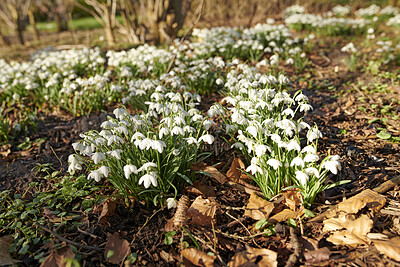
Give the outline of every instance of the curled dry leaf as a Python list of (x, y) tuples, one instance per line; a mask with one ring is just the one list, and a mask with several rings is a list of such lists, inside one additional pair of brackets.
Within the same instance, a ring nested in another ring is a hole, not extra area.
[(373, 241), (375, 246), (380, 253), (384, 254), (390, 258), (400, 262), (400, 237), (396, 237), (389, 240), (384, 240), (386, 241), (380, 240), (375, 240)]
[(124, 239), (120, 238), (119, 234), (117, 233), (112, 234), (114, 235), (109, 236), (105, 247), (105, 251), (104, 255), (106, 259), (109, 263), (115, 264), (119, 264), (124, 261), (125, 258), (129, 255), (130, 251), (130, 246), (128, 241)]
[(56, 266), (58, 267), (62, 267), (66, 266), (65, 258), (74, 258), (75, 256), (70, 246), (65, 246), (57, 250), (57, 252), (51, 252), (49, 256), (41, 263), (40, 267), (52, 267)]
[(284, 200), (284, 204), (289, 208), (294, 211), (296, 211), (301, 207), (301, 193), (299, 189), (295, 188), (294, 189), (290, 189), (283, 192)]
[(268, 219), (275, 206), (274, 203), (270, 202), (259, 196), (254, 192), (250, 195), (249, 201), (246, 207), (245, 211), (244, 216), (250, 217), (255, 220)]
[(272, 267), (277, 266), (277, 253), (271, 250), (266, 249), (262, 249), (247, 247), (246, 251), (237, 252), (228, 264), (229, 267), (249, 266)]
[(215, 215), (218, 204), (214, 201), (210, 201), (209, 199), (205, 199), (201, 196), (198, 196), (187, 211), (192, 220), (192, 223), (198, 225), (211, 225), (213, 222), (215, 225), (216, 221)]
[(99, 217), (99, 222), (103, 223), (107, 221), (107, 218), (113, 215), (114, 215), (116, 206), (116, 202), (110, 199), (108, 199), (103, 203), (103, 207), (101, 213)]
[(367, 189), (360, 193), (340, 203), (339, 203), (337, 207), (338, 211), (342, 211), (348, 213), (356, 213), (365, 207), (366, 207), (376, 213), (384, 206), (386, 202), (386, 198), (375, 192), (369, 189)]
[(304, 253), (304, 256), (307, 262), (310, 263), (318, 263), (324, 261), (329, 260), (330, 256), (332, 253), (327, 247), (323, 247), (325, 248), (322, 248)]
[(327, 238), (327, 240), (337, 245), (345, 245), (353, 247), (360, 245), (364, 245), (369, 243), (367, 236), (371, 229), (373, 224), (372, 220), (366, 215), (361, 215), (357, 220), (354, 215), (345, 214), (341, 214), (338, 218), (332, 218), (324, 220), (324, 225), (323, 232), (330, 232), (334, 231), (331, 236)]
[(198, 266), (210, 267), (214, 266), (214, 262), (216, 258), (216, 256), (212, 256), (207, 254), (204, 252), (194, 248), (188, 248), (181, 251), (182, 256), (192, 263), (193, 265)]
[(192, 184), (194, 185), (190, 188), (189, 188), (188, 192), (199, 195), (200, 194), (202, 194), (207, 197), (214, 197), (216, 196), (215, 191), (215, 187), (213, 186), (209, 186), (201, 182), (197, 181), (196, 181)]
[(275, 224), (276, 223), (286, 221), (289, 219), (296, 219), (303, 215), (303, 210), (295, 211), (289, 209), (285, 209), (283, 210), (277, 214), (276, 214), (269, 219), (268, 222)]
[(191, 170), (195, 171), (202, 172), (214, 179), (218, 182), (222, 184), (226, 182), (227, 178), (226, 176), (217, 170), (217, 168), (206, 165), (204, 162), (199, 163), (193, 164), (192, 163)]
[(12, 265), (13, 264), (17, 263), (18, 261), (13, 259), (9, 252), (10, 246), (11, 245), (13, 241), (13, 237), (11, 235), (7, 235), (7, 236), (0, 237), (0, 266)]
[(242, 171), (240, 171), (245, 169), (245, 166), (243, 162), (238, 158), (234, 158), (236, 159), (233, 159), (230, 169), (227, 171), (226, 176), (228, 179), (234, 182), (238, 182), (239, 181), (242, 174)]

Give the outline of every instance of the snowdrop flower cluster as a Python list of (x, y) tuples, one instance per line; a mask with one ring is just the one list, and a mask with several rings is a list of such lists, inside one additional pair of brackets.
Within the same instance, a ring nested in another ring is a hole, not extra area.
[(342, 52), (355, 53), (358, 51), (357, 49), (351, 41), (350, 43), (349, 43), (345, 46), (341, 48), (341, 50)]
[(215, 123), (204, 117), (196, 107), (201, 100), (200, 96), (186, 91), (182, 93), (175, 92), (171, 89), (158, 85), (146, 103), (147, 111), (139, 115), (130, 115), (125, 108), (118, 108), (113, 111), (115, 118), (110, 117), (101, 124), (102, 131), (90, 131), (81, 135), (82, 140), (73, 144), (76, 154), (69, 156), (69, 171), (73, 173), (82, 169), (83, 164), (87, 165), (90, 172), (87, 179), (93, 179), (98, 182), (106, 178), (123, 196), (132, 196), (136, 199), (152, 202), (156, 205), (165, 203), (167, 196), (173, 195), (172, 200), (167, 200), (168, 206), (173, 207), (173, 202), (178, 192), (185, 184), (191, 180), (190, 169), (191, 164), (196, 161), (197, 151), (203, 143), (212, 144), (215, 138), (206, 131)]
[(259, 59), (259, 57), (265, 53), (271, 55), (275, 53), (285, 57), (284, 52), (291, 48), (300, 47), (300, 40), (295, 38), (293, 40), (289, 29), (283, 25), (275, 25), (268, 23), (264, 24), (258, 24), (251, 28), (241, 30), (237, 28), (220, 27), (209, 29), (194, 29), (193, 34), (192, 35), (198, 40), (188, 45), (188, 47), (194, 52), (192, 53), (200, 57), (209, 56), (222, 56), (226, 59), (239, 58), (249, 58), (254, 61)]
[(388, 26), (400, 26), (400, 14), (397, 14), (397, 15), (389, 19), (386, 24)]
[(290, 6), (286, 8), (285, 7), (284, 13), (284, 17), (288, 17), (294, 14), (301, 14), (305, 13), (305, 7), (298, 5), (294, 5)]
[(337, 16), (344, 17), (342, 16), (346, 16), (350, 13), (351, 9), (350, 11), (350, 7), (349, 5), (341, 6), (343, 5), (338, 5), (332, 8), (332, 13)]
[(392, 41), (380, 41), (382, 40), (375, 42), (378, 47), (375, 52), (379, 54), (378, 60), (379, 58), (384, 64), (388, 64), (395, 61), (400, 59), (400, 44), (398, 43), (394, 45)]
[(378, 6), (374, 4), (373, 4), (366, 8), (361, 8), (355, 11), (355, 15), (358, 16), (368, 18), (372, 17), (378, 14), (381, 8)]
[(363, 18), (355, 19), (339, 17), (324, 17), (320, 15), (310, 14), (293, 14), (285, 19), (285, 24), (289, 27), (296, 30), (300, 31), (302, 30), (317, 31), (317, 33), (324, 35), (335, 35), (350, 34), (355, 31), (359, 31), (363, 30), (366, 26), (370, 24), (369, 20)]
[(323, 183), (329, 170), (335, 174), (341, 167), (338, 156), (328, 157), (322, 160), (317, 153), (317, 140), (323, 136), (316, 126), (312, 126), (303, 121), (301, 114), (313, 109), (308, 102), (308, 97), (298, 91), (293, 97), (283, 90), (290, 80), (282, 74), (277, 77), (259, 73), (255, 68), (242, 64), (228, 73), (225, 87), (228, 92), (223, 101), (225, 105), (216, 104), (210, 108), (209, 114), (215, 116), (221, 116), (225, 124), (225, 131), (233, 138), (232, 146), (240, 150), (250, 164), (246, 170), (260, 187), (267, 199), (279, 194), (284, 187), (295, 186), (301, 189), (305, 205), (311, 204), (317, 193), (323, 190)]

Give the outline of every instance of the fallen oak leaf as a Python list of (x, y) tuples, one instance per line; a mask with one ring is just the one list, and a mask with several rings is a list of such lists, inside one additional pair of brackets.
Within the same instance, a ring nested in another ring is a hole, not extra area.
[(289, 219), (296, 219), (303, 215), (303, 210), (295, 211), (289, 209), (285, 209), (268, 219), (268, 222), (275, 224), (279, 222), (287, 221)]
[(304, 253), (304, 256), (308, 264), (309, 263), (318, 263), (320, 262), (329, 260), (330, 256), (332, 253), (327, 247), (323, 247), (325, 248), (322, 248)]
[(343, 201), (337, 205), (337, 210), (342, 211), (348, 213), (356, 213), (365, 207), (371, 210), (376, 214), (386, 203), (386, 198), (375, 192), (369, 189), (368, 189), (348, 199)]
[(7, 236), (0, 237), (0, 266), (3, 266), (15, 264), (19, 262), (18, 260), (14, 260), (11, 255), (9, 251), (10, 247), (13, 242), (14, 238), (10, 235), (5, 235)]
[(119, 264), (124, 261), (125, 258), (129, 255), (130, 251), (130, 246), (128, 241), (124, 239), (120, 238), (119, 234), (117, 233), (112, 234), (114, 235), (109, 236), (105, 248), (104, 256), (109, 263), (115, 264)]
[(375, 246), (380, 253), (385, 255), (397, 261), (400, 261), (400, 237), (395, 237), (389, 240), (375, 240), (373, 241)]
[(75, 254), (72, 251), (71, 247), (67, 245), (64, 246), (56, 251), (51, 252), (49, 256), (41, 263), (40, 267), (55, 267), (53, 266), (61, 267), (65, 267), (66, 265), (66, 261), (64, 261), (68, 258), (72, 259), (75, 258)]
[(214, 179), (218, 182), (222, 184), (226, 182), (227, 178), (226, 176), (217, 170), (217, 168), (209, 166), (203, 162), (199, 162), (201, 163), (192, 164), (190, 169), (206, 175)]
[(245, 166), (243, 162), (238, 158), (234, 158), (231, 165), (230, 169), (227, 171), (226, 176), (229, 180), (235, 182), (239, 182), (242, 172), (243, 171), (240, 171), (245, 169)]
[(250, 195), (249, 201), (245, 209), (244, 217), (245, 216), (250, 217), (255, 220), (268, 219), (271, 213), (275, 207), (274, 203), (270, 202), (259, 196), (254, 192)]
[(276, 267), (278, 263), (277, 262), (277, 253), (271, 250), (248, 247), (243, 251), (237, 252), (233, 257), (228, 263), (228, 267), (250, 266), (271, 267)]
[(210, 201), (209, 199), (205, 199), (201, 196), (198, 196), (187, 211), (188, 215), (192, 218), (192, 224), (201, 225), (211, 225), (212, 223), (216, 224), (216, 220), (215, 215), (218, 204), (214, 201)]
[(187, 190), (187, 192), (198, 195), (202, 195), (201, 194), (207, 197), (214, 197), (216, 196), (215, 191), (215, 187), (213, 186), (208, 186), (205, 184), (201, 182), (197, 181), (195, 181), (192, 186), (189, 186)]
[(347, 245), (353, 247), (360, 245), (364, 245), (369, 243), (367, 236), (372, 227), (373, 223), (371, 219), (366, 215), (362, 215), (356, 219), (355, 216), (347, 214), (348, 215), (342, 214), (337, 218), (332, 218), (324, 220), (324, 225), (323, 232), (330, 232), (335, 231), (326, 239), (329, 241), (337, 245)]
[(116, 202), (111, 199), (107, 199), (103, 204), (102, 210), (98, 220), (101, 223), (103, 223), (107, 221), (107, 218), (115, 214), (116, 204)]
[(216, 256), (212, 256), (207, 254), (206, 253), (195, 248), (187, 248), (181, 251), (182, 256), (192, 263), (192, 264), (196, 266), (213, 267)]

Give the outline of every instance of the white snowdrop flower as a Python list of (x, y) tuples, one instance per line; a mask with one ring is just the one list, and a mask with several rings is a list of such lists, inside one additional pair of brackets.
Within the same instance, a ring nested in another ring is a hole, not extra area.
[(155, 150), (157, 150), (160, 154), (164, 151), (163, 150), (166, 146), (165, 142), (164, 142), (160, 140), (156, 141), (153, 141), (151, 145), (151, 147)]
[(174, 198), (169, 198), (166, 200), (167, 204), (167, 208), (169, 209), (176, 208), (177, 204), (177, 200)]
[(312, 167), (309, 167), (304, 170), (304, 171), (307, 175), (311, 176), (313, 175), (318, 178), (319, 178), (319, 174), (320, 175), (318, 170), (316, 168)]
[(295, 172), (296, 176), (296, 179), (304, 186), (305, 186), (309, 178), (307, 174), (301, 171), (297, 171)]
[(237, 126), (235, 125), (231, 125), (227, 124), (225, 125), (226, 127), (226, 133), (232, 132), (236, 132), (237, 128)]
[(159, 131), (159, 138), (162, 139), (164, 135), (165, 136), (166, 136), (170, 134), (170, 130), (168, 128), (162, 127)]
[(173, 153), (174, 156), (178, 156), (180, 153), (179, 149), (174, 149), (172, 153)]
[(339, 159), (340, 157), (336, 155), (331, 157), (330, 160), (326, 161), (322, 164), (322, 167), (330, 171), (334, 174), (336, 175), (338, 172), (338, 170), (341, 170), (341, 165), (339, 161)]
[(310, 129), (309, 129), (307, 133), (307, 139), (310, 143), (311, 142), (316, 139), (321, 138), (322, 138), (322, 133), (315, 127)]
[(281, 137), (277, 134), (272, 134), (270, 137), (272, 138), (270, 139), (276, 143), (280, 143), (281, 141)]
[(92, 159), (95, 165), (96, 164), (97, 164), (106, 158), (105, 154), (104, 154), (100, 152), (97, 152), (92, 155)]
[(270, 60), (270, 65), (277, 65), (279, 61), (279, 56), (276, 54), (275, 54), (271, 56), (269, 60)]
[(290, 79), (289, 81), (289, 78), (288, 78), (282, 74), (280, 74), (278, 78), (278, 82), (281, 84), (285, 84), (289, 83)]
[(103, 176), (107, 178), (110, 172), (110, 168), (106, 166), (101, 166), (98, 170)]
[(254, 126), (250, 126), (246, 128), (246, 131), (251, 134), (254, 138), (256, 138), (258, 134), (258, 131), (256, 127)]
[(136, 166), (131, 164), (127, 164), (129, 165), (125, 165), (123, 169), (124, 170), (124, 174), (126, 179), (129, 179), (131, 174), (134, 173), (132, 174), (137, 174), (138, 171)]
[(113, 113), (116, 117), (118, 119), (122, 119), (124, 116), (128, 114), (126, 110), (122, 108), (116, 108), (113, 112)]
[(194, 114), (191, 119), (192, 122), (200, 121), (203, 120), (203, 116), (200, 114)]
[(146, 189), (150, 187), (151, 183), (154, 187), (157, 187), (158, 183), (157, 180), (157, 176), (156, 172), (151, 172), (148, 174), (146, 174), (142, 176), (139, 180), (139, 185), (143, 184)]
[(286, 64), (289, 65), (293, 65), (294, 63), (294, 59), (292, 58), (290, 58), (286, 60)]
[(169, 127), (173, 126), (172, 125), (172, 121), (171, 117), (166, 117), (164, 118), (160, 121), (160, 122), (168, 126)]
[(287, 108), (281, 112), (283, 113), (281, 114), (288, 116), (290, 116), (292, 119), (294, 116), (294, 112), (291, 108)]
[(242, 143), (238, 142), (237, 142), (233, 144), (232, 144), (231, 148), (236, 148), (240, 150), (241, 150), (245, 147), (244, 146)]
[(260, 173), (262, 175), (264, 173), (262, 169), (259, 165), (259, 159), (255, 157), (253, 157), (251, 161), (251, 165), (246, 168), (247, 173), (248, 172), (251, 172), (254, 176), (256, 173)]
[(311, 110), (313, 110), (313, 108), (310, 104), (304, 103), (300, 103), (300, 112), (307, 112)]
[(302, 149), (301, 152), (302, 153), (309, 153), (316, 154), (316, 148), (312, 145), (308, 145)]
[(83, 144), (79, 142), (76, 142), (72, 144), (72, 148), (73, 147), (75, 151), (80, 151), (84, 150), (84, 148)]
[(88, 180), (93, 179), (97, 182), (101, 182), (100, 181), (103, 176), (102, 173), (99, 172), (99, 170), (93, 170), (95, 171), (91, 171), (88, 176), (87, 178)]
[(301, 93), (302, 94), (298, 94), (295, 98), (295, 101), (299, 102), (304, 101), (308, 101), (308, 97), (305, 95)]
[(207, 134), (202, 136), (201, 136), (198, 141), (199, 142), (203, 141), (204, 142), (210, 144), (212, 144), (214, 142), (214, 138), (211, 134)]
[(19, 94), (15, 93), (14, 93), (12, 97), (14, 101), (19, 101), (21, 97), (20, 96)]
[(174, 118), (174, 125), (185, 125), (185, 121), (184, 118), (180, 117), (182, 116), (178, 116)]
[(137, 170), (137, 172), (146, 171), (147, 171), (152, 168), (157, 168), (157, 164), (152, 162), (148, 162), (144, 164)]
[(100, 126), (102, 127), (100, 128), (107, 129), (113, 128), (117, 125), (116, 124), (110, 121), (104, 121)]
[(304, 161), (307, 162), (315, 162), (319, 160), (319, 156), (317, 154), (309, 153), (304, 157)]
[(347, 52), (354, 53), (358, 51), (357, 49), (351, 41), (350, 43), (343, 47), (341, 49), (342, 52)]
[(184, 131), (181, 127), (177, 126), (173, 127), (173, 128), (171, 132), (172, 135), (180, 135), (184, 136), (185, 135)]
[(219, 78), (214, 82), (218, 85), (221, 85), (225, 82), (220, 78)]
[(145, 150), (149, 150), (152, 146), (153, 140), (149, 138), (145, 138), (142, 140), (137, 140), (133, 143), (137, 146), (142, 150), (147, 149)]
[(271, 166), (271, 168), (272, 166), (274, 170), (276, 170), (280, 167), (282, 167), (282, 162), (276, 159), (269, 159), (267, 162), (267, 164)]
[(300, 167), (304, 168), (304, 164), (305, 166), (303, 159), (300, 157), (297, 157), (293, 158), (293, 159), (290, 164), (291, 167), (296, 166), (302, 166)]
[(128, 135), (128, 129), (124, 126), (118, 126), (120, 127), (116, 127), (115, 129), (118, 133), (122, 134), (122, 133), (126, 135)]
[(114, 143), (122, 143), (125, 141), (122, 138), (116, 135), (111, 135), (110, 137), (109, 135), (107, 142), (107, 146), (109, 146)]
[(300, 145), (298, 141), (294, 139), (293, 139), (287, 144), (286, 149), (289, 151), (293, 150), (300, 151), (301, 149)]
[(265, 145), (260, 144), (256, 144), (255, 147), (255, 152), (257, 157), (260, 157), (264, 155), (267, 151), (271, 152), (271, 151), (270, 147), (269, 147)]
[(120, 149), (116, 149), (114, 150), (109, 152), (111, 156), (112, 156), (119, 160), (121, 159), (121, 153), (124, 152)]
[(190, 145), (194, 144), (197, 145), (198, 143), (197, 139), (193, 137), (187, 137), (189, 138), (184, 138), (185, 141)]
[(102, 137), (99, 137), (95, 139), (95, 142), (97, 146), (103, 145), (107, 140), (106, 139)]
[(203, 125), (206, 131), (208, 131), (212, 125), (215, 125), (216, 123), (210, 120), (205, 120), (203, 123)]
[(73, 154), (68, 157), (68, 160), (69, 164), (68, 171), (69, 173), (73, 173), (77, 170), (82, 170), (82, 166), (81, 165), (82, 161), (80, 157), (76, 155)]
[(305, 122), (300, 122), (297, 124), (297, 128), (298, 132), (302, 131), (302, 130), (307, 128), (308, 129), (312, 128), (311, 127), (310, 125)]
[(195, 128), (188, 125), (187, 125), (183, 127), (184, 132), (191, 134), (191, 133), (195, 133), (196, 131), (196, 129)]
[(142, 133), (138, 132), (136, 132), (132, 135), (131, 139), (131, 143), (132, 142), (136, 140), (141, 140), (145, 138), (145, 137)]

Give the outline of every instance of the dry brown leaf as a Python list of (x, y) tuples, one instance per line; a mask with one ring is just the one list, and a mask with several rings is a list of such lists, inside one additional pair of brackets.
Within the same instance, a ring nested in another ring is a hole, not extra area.
[(98, 220), (99, 220), (99, 222), (103, 223), (107, 221), (107, 218), (113, 215), (114, 215), (115, 211), (116, 205), (115, 201), (111, 200), (112, 199), (107, 199), (103, 204), (102, 212), (101, 213)]
[(384, 240), (375, 240), (373, 241), (375, 246), (380, 253), (384, 254), (390, 258), (391, 258), (397, 261), (400, 261), (400, 237), (395, 237), (391, 239), (383, 241)]
[(249, 201), (246, 207), (244, 215), (245, 216), (253, 218), (255, 220), (268, 219), (275, 206), (272, 202), (270, 202), (259, 196), (255, 193), (253, 192), (250, 196)]
[(206, 253), (194, 248), (187, 248), (181, 251), (182, 256), (192, 263), (192, 264), (196, 266), (213, 267), (216, 256), (207, 255)]
[(227, 171), (226, 176), (228, 179), (234, 182), (238, 182), (242, 174), (242, 169), (245, 169), (245, 165), (244, 164), (239, 158), (234, 158), (236, 159), (233, 159), (230, 169)]
[[(104, 255), (108, 262), (114, 264), (119, 264), (124, 261), (125, 257), (129, 255), (130, 251), (130, 246), (128, 241), (124, 239), (121, 239), (118, 233), (114, 233), (113, 235), (109, 236), (109, 237), (106, 244), (105, 249)], [(106, 257), (110, 254), (113, 256), (110, 257)], [(113, 252), (109, 253), (109, 251)]]
[(215, 191), (215, 187), (213, 186), (208, 186), (201, 182), (197, 181), (196, 181), (192, 184), (194, 185), (190, 188), (189, 188), (188, 192), (196, 194), (202, 194), (207, 197), (214, 197), (216, 196)]
[(17, 263), (18, 261), (13, 259), (9, 252), (10, 246), (11, 245), (13, 241), (13, 237), (11, 235), (7, 235), (7, 236), (0, 237), (0, 266), (12, 265), (13, 264)]
[(11, 154), (11, 150), (9, 147), (8, 149), (4, 151), (0, 151), (0, 156), (4, 157), (5, 158), (9, 155)]
[(269, 219), (268, 222), (275, 224), (276, 223), (286, 221), (289, 219), (296, 219), (301, 216), (303, 215), (303, 211), (294, 211), (289, 209), (285, 209), (283, 210), (277, 214), (276, 214)]
[(273, 267), (277, 266), (277, 253), (273, 251), (266, 249), (262, 249), (247, 247), (246, 251), (237, 252), (233, 257), (228, 263), (229, 267), (259, 266), (262, 267)]
[(215, 215), (218, 204), (214, 201), (210, 201), (209, 199), (205, 199), (201, 196), (198, 196), (187, 211), (188, 215), (192, 218), (192, 223), (198, 225), (211, 225), (212, 223), (216, 224), (216, 220)]
[(76, 256), (75, 255), (72, 251), (71, 247), (69, 245), (65, 245), (65, 246), (59, 249), (55, 252), (51, 252), (49, 256), (44, 260), (40, 266), (41, 267), (62, 267), (66, 266), (66, 262), (65, 259), (68, 258), (73, 258)]
[(163, 250), (162, 251), (161, 249), (160, 256), (165, 262), (170, 263), (174, 263), (174, 259), (171, 254)]
[(283, 191), (284, 199), (284, 204), (292, 210), (295, 211), (297, 211), (301, 205), (301, 194), (300, 190), (296, 188), (297, 189), (290, 189), (284, 192)]
[(227, 179), (225, 175), (218, 171), (217, 168), (209, 166), (203, 162), (199, 162), (201, 163), (192, 164), (191, 166), (191, 170), (196, 171), (201, 171), (207, 173), (210, 177), (214, 179), (218, 182), (222, 184), (225, 183)]
[(373, 211), (375, 213), (376, 213), (384, 206), (386, 202), (386, 198), (375, 192), (369, 189), (368, 189), (338, 204), (337, 209), (344, 212), (349, 213), (356, 213), (362, 209), (362, 208), (366, 207)]
[(325, 248), (322, 248), (304, 253), (304, 256), (307, 262), (310, 263), (318, 263), (320, 262), (329, 260), (330, 256), (332, 253), (327, 247), (323, 247)]
[(371, 229), (373, 224), (372, 220), (366, 215), (362, 215), (357, 219), (355, 219), (355, 216), (342, 214), (337, 218), (332, 218), (324, 220), (324, 226), (323, 231), (328, 232), (335, 231), (327, 240), (337, 245), (347, 245), (353, 247), (360, 245), (368, 244), (368, 240), (367, 235)]

